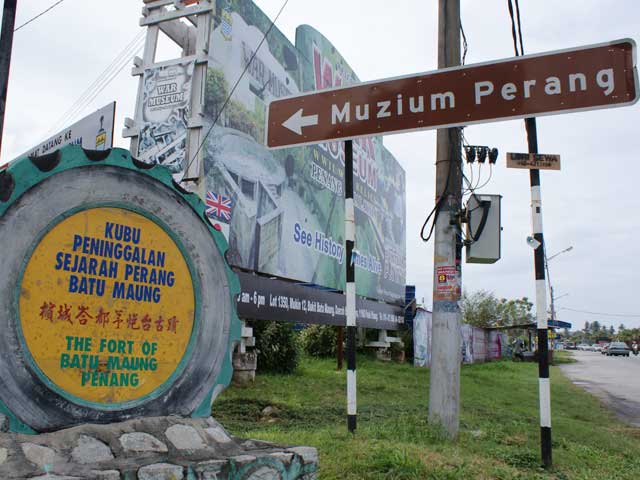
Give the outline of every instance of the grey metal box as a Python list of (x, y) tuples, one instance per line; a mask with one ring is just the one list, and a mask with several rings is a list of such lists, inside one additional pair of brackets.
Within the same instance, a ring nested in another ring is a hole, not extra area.
[(484, 226), (478, 239), (466, 247), (466, 263), (477, 263), (490, 264), (494, 263), (500, 259), (501, 251), (501, 195), (473, 194), (467, 204), (468, 213), (467, 232), (467, 238), (472, 238), (477, 235), (482, 222), (485, 209), (482, 202), (489, 202), (488, 209)]

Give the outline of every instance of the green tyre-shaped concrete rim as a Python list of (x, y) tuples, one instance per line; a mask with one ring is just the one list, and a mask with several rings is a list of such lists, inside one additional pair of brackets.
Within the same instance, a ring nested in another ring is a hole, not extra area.
[[(144, 164), (132, 158), (127, 150), (117, 149), (102, 152), (86, 151), (79, 147), (66, 147), (46, 157), (19, 159), (0, 172), (0, 272), (0, 406), (0, 413), (9, 414), (13, 431), (49, 431), (83, 423), (110, 423), (142, 416), (161, 416), (165, 415), (202, 416), (210, 414), (211, 402), (230, 382), (232, 374), (231, 357), (234, 343), (240, 339), (240, 326), (235, 309), (235, 299), (239, 292), (239, 282), (223, 257), (228, 247), (224, 236), (213, 228), (206, 218), (205, 206), (196, 195), (185, 192), (173, 181), (170, 173), (162, 167)], [(193, 328), (186, 351), (174, 373), (160, 386), (144, 397), (120, 403), (94, 403), (75, 397), (51, 381), (35, 363), (22, 335), (18, 300), (25, 265), (40, 240), (63, 219), (81, 211), (102, 207), (128, 210), (145, 217), (161, 227), (175, 242), (189, 268), (195, 299)]]

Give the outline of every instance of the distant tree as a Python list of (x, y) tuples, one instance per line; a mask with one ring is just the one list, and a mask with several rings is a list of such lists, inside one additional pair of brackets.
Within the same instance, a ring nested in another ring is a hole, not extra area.
[(480, 290), (470, 294), (463, 292), (461, 299), (462, 318), (464, 323), (479, 327), (491, 327), (496, 325), (498, 320), (498, 306), (499, 302), (493, 293), (484, 290)]
[(461, 306), (464, 323), (480, 327), (507, 326), (533, 323), (534, 319), (532, 312), (533, 304), (526, 296), (518, 299), (507, 299), (503, 298), (498, 300), (492, 292), (480, 290), (470, 294), (466, 292), (462, 293)]
[(590, 327), (591, 332), (595, 333), (596, 334), (600, 331), (601, 327), (600, 323), (597, 320), (591, 323), (591, 329)]
[(626, 330), (626, 329), (625, 325), (621, 323), (618, 328), (618, 332), (620, 333), (625, 330)]
[(615, 335), (615, 329), (612, 324), (609, 329), (609, 333), (611, 336)]
[(527, 297), (522, 297), (522, 298), (509, 300), (502, 298), (499, 303), (497, 308), (499, 317), (498, 321), (500, 325), (506, 326), (532, 323), (534, 319), (531, 311), (533, 307), (533, 303), (529, 301)]
[(584, 327), (584, 331), (585, 333), (589, 333), (590, 331), (590, 323), (587, 321), (585, 321)]

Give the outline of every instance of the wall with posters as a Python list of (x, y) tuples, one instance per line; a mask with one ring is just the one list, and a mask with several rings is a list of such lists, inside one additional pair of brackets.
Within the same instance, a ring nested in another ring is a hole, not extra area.
[[(358, 82), (358, 78), (345, 60), (327, 39), (311, 27), (304, 25), (297, 28), (295, 46), (277, 29), (273, 29), (260, 49), (256, 50), (270, 24), (270, 19), (249, 0), (217, 1), (216, 21), (212, 32), (209, 65), (205, 90), (205, 120), (208, 128), (214, 125), (204, 147), (204, 172), (210, 217), (224, 226), (230, 245), (229, 259), (232, 264), (250, 270), (339, 290), (344, 290), (345, 253), (344, 248), (344, 153), (342, 142), (271, 151), (264, 147), (265, 112), (268, 101), (296, 93)], [(356, 217), (356, 262), (357, 292), (361, 296), (399, 303), (404, 302), (406, 225), (405, 220), (405, 173), (396, 160), (383, 145), (381, 137), (354, 141), (354, 166)], [(224, 102), (235, 86), (234, 93), (223, 109)]]
[[(507, 338), (506, 334), (494, 330), (490, 331), (469, 325), (463, 324), (460, 329), (461, 341), (461, 361), (466, 364), (476, 363), (508, 357)], [(419, 307), (413, 321), (414, 357), (414, 366), (427, 367), (431, 365), (432, 313)]]

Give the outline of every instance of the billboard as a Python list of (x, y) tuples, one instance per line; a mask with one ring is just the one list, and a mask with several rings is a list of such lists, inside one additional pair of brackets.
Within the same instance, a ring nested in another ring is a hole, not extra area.
[(27, 157), (35, 157), (52, 153), (65, 145), (79, 145), (88, 150), (104, 150), (112, 148), (113, 144), (113, 134), (116, 102), (112, 102), (45, 140), (41, 143), (16, 158)]
[[(344, 220), (344, 146), (338, 142), (271, 151), (265, 147), (265, 118), (267, 105), (271, 100), (303, 92), (359, 82), (358, 77), (331, 43), (314, 28), (304, 25), (297, 28), (295, 46), (277, 29), (272, 29), (262, 47), (258, 47), (271, 23), (268, 17), (249, 0), (217, 2), (216, 23), (212, 33), (205, 93), (205, 130), (212, 129), (203, 148), (206, 196), (226, 206), (215, 217), (230, 240), (229, 261), (237, 267), (344, 291), (345, 281)], [(365, 138), (354, 142), (354, 198), (356, 209), (356, 251), (354, 257), (358, 295), (398, 303), (404, 303), (406, 225), (405, 220), (405, 172), (383, 144), (381, 138)]]
[(143, 98), (141, 108), (141, 121), (137, 155), (140, 160), (149, 163), (164, 165), (180, 180), (186, 167), (186, 148), (187, 126), (190, 109), (192, 78), (195, 64), (194, 60), (179, 60), (164, 63), (160, 65), (145, 69), (143, 80)]

